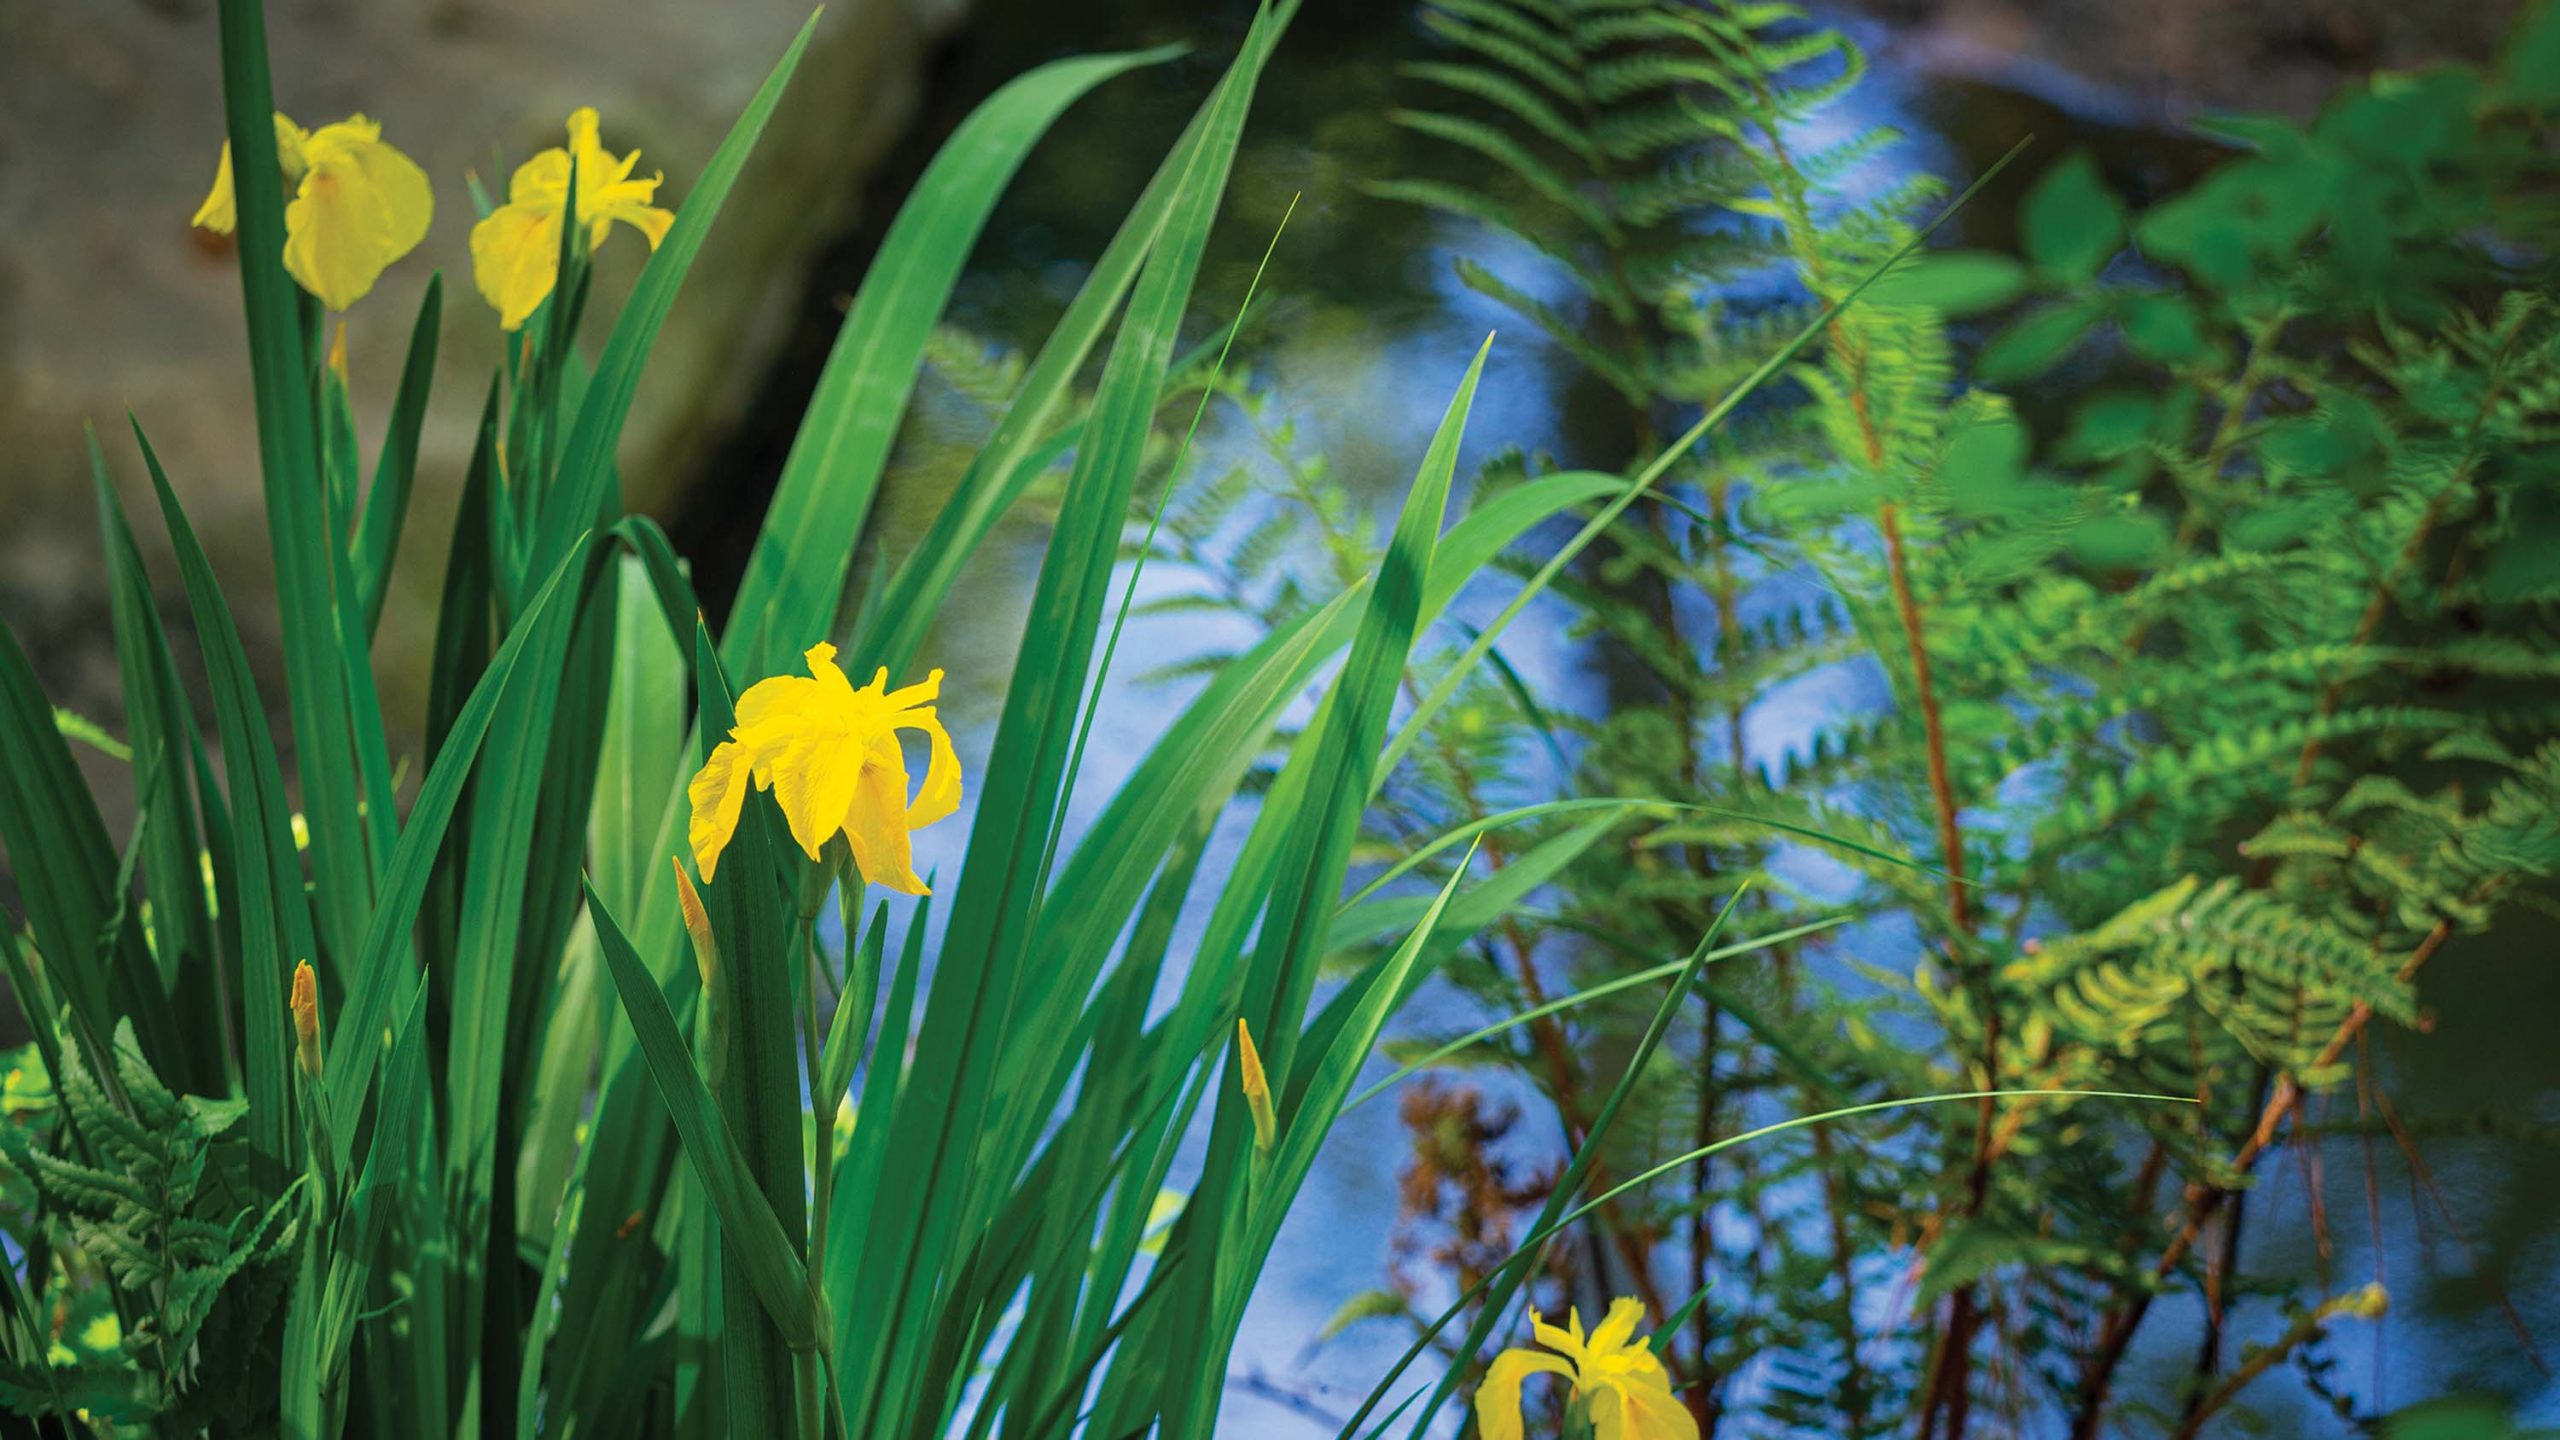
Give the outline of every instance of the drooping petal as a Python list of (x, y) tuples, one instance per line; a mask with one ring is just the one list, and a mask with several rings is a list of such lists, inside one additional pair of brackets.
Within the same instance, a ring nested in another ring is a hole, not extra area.
[(962, 798), (962, 778), (958, 759), (949, 735), (931, 707), (900, 715), (899, 727), (923, 730), (928, 739), (930, 756), (926, 774), (906, 812), (909, 829), (923, 828), (948, 817), (957, 811)]
[(771, 761), (773, 791), (794, 839), (812, 860), (818, 859), (825, 841), (842, 827), (866, 768), (863, 747), (847, 743), (842, 733), (828, 728), (811, 727), (800, 730)]
[(379, 140), (379, 128), (361, 116), (314, 131), (304, 148), (309, 164), (286, 214), (285, 268), (331, 310), (345, 310), (367, 293), (385, 268), (410, 252), (423, 239), (432, 217), (432, 189), (423, 171), (403, 153)]
[(1698, 1440), (1700, 1431), (1695, 1418), (1668, 1385), (1667, 1377), (1658, 1375), (1648, 1380), (1616, 1379), (1592, 1387), (1590, 1409), (1596, 1440)]
[(1521, 1392), (1525, 1381), (1532, 1374), (1543, 1373), (1563, 1376), (1569, 1386), (1574, 1382), (1574, 1371), (1566, 1361), (1531, 1350), (1506, 1349), (1497, 1355), (1473, 1398), (1477, 1427), (1481, 1440), (1522, 1440), (1524, 1429)]
[(865, 765), (842, 823), (859, 869), (867, 882), (908, 895), (927, 895), (931, 890), (914, 871), (906, 809), (906, 776), (891, 740), (885, 760), (875, 749)]
[[(231, 234), (236, 227), (236, 205), (231, 151), (227, 139), (223, 145), (215, 179), (208, 195), (191, 220), (191, 225), (220, 234)], [(310, 135), (280, 112), (273, 116), (277, 140), (280, 169), (286, 184), (297, 184), (308, 168), (306, 148)]]
[(653, 194), (657, 181), (644, 181), (627, 181), (612, 187), (598, 197), (592, 212), (593, 216), (590, 250), (600, 245), (612, 222), (621, 222), (641, 232), (652, 250), (656, 249), (673, 224), (673, 211), (646, 203)]
[(687, 839), (704, 883), (713, 882), (718, 857), (734, 836), (752, 780), (752, 763), (748, 751), (734, 740), (721, 742), (689, 783), (688, 794), (691, 810)]
[(231, 150), (227, 140), (222, 148), (216, 176), (210, 191), (190, 221), (192, 226), (227, 236), (236, 229), (236, 211)]
[(502, 329), (513, 332), (542, 304), (556, 284), (560, 241), (560, 210), (556, 207), (510, 202), (475, 224), (470, 239), (475, 283), (482, 296), (500, 313)]

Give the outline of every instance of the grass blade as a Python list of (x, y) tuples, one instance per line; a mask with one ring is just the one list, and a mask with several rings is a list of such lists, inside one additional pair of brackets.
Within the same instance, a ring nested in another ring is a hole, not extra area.
[(753, 1284), (755, 1295), (794, 1350), (817, 1344), (816, 1312), (806, 1274), (774, 1208), (756, 1182), (748, 1157), (700, 1075), (658, 987), (601, 897), (589, 886), (586, 892), (608, 971), (686, 1153), (718, 1212), (730, 1254)]
[(556, 481), (543, 501), (538, 530), (521, 575), (546, 574), (565, 556), (577, 536), (619, 510), (613, 465), (614, 452), (648, 355), (705, 238), (804, 53), (818, 17), (811, 15), (702, 171), (663, 240), (657, 245), (617, 320), (561, 453)]
[(368, 642), (376, 635), (408, 507), (440, 330), (442, 300), (440, 274), (430, 277), (412, 333), (389, 422), (371, 484), (360, 510), (350, 559), (362, 634)]
[(731, 623), (722, 637), (723, 662), (739, 674), (761, 675), (786, 666), (811, 637), (829, 632), (852, 554), (919, 373), (923, 347), (999, 197), (1037, 141), (1069, 105), (1106, 80), (1176, 53), (1162, 49), (1055, 61), (1010, 81), (974, 110), (937, 153), (891, 224), (848, 312), (795, 438), (740, 588)]

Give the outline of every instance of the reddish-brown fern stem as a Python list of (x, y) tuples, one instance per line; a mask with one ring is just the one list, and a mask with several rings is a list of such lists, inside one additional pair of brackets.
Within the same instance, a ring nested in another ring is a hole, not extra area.
[[(1955, 936), (1969, 937), (1973, 932), (1958, 811), (1922, 615), (1912, 584), (1897, 504), (1888, 500), (1879, 511), (1890, 585), (1913, 667), (1914, 697), (1922, 718), (1928, 777), (1947, 882), (1948, 921)], [(1960, 1287), (1951, 1303), (1948, 1329), (1920, 1410), (1922, 1434), (1932, 1433), (1941, 1409), (1947, 1417), (1946, 1435), (1955, 1440), (1963, 1435), (1969, 1418), (1971, 1351), (1981, 1299), (1975, 1286)], [(1968, 1174), (1965, 1213), (1978, 1213), (1986, 1200), (1996, 1117), (1995, 1103), (1986, 1096), (1979, 1109), (1974, 1157)], [(1983, 1089), (1998, 1088), (1999, 1013), (1995, 1005), (1985, 1004), (1982, 1050)], [(1852, 407), (1859, 419), (1872, 466), (1881, 468), (1884, 454), (1866, 407), (1863, 383), (1851, 387)], [(1852, 370), (1863, 381), (1863, 354)]]
[[(2481, 459), (2483, 432), (2502, 393), (2499, 380), (2513, 340), (2491, 361), (2492, 376), (2467, 428), (2462, 458), (2443, 488), (2431, 499), (2392, 563), (2378, 579), (2359, 618), (2352, 642), (2360, 648), (2378, 634), (2401, 576), (2418, 565), (2443, 515), (2444, 499), (2460, 488)], [(2073, 1431), (2075, 1440), (2091, 1440), (2098, 1432), (2114, 1374), (2151, 1304), (2148, 1289), (2128, 1297), (2103, 1323), (2098, 1347), (2087, 1360)], [(2228, 1190), (2198, 1182), (2188, 1186), (2183, 1220), (2154, 1274), (2166, 1277), (2191, 1248), (2202, 1225), (2230, 1194)], [(2235, 1168), (2245, 1172), (2272, 1141), (2276, 1130), (2300, 1102), (2301, 1091), (2293, 1073), (2277, 1076), (2259, 1124), (2235, 1160)], [(2314, 1068), (2334, 1062), (2370, 1021), (2370, 1006), (2358, 1001)], [(2292, 776), (2296, 790), (2309, 782), (2326, 743), (2316, 731), (2305, 739)], [(2405, 981), (2448, 937), (2450, 921), (2439, 921), (2400, 972)], [(2325, 721), (2343, 702), (2345, 677), (2338, 677), (2325, 686), (2314, 714)], [(2262, 888), (2273, 875), (2272, 861), (2263, 858), (2250, 869), (2249, 884)]]
[[(2188, 1184), (2182, 1198), (2183, 1213), (2178, 1228), (2152, 1268), (2153, 1284), (2145, 1286), (2107, 1318), (2086, 1366), (2072, 1431), (2075, 1440), (2094, 1440), (2100, 1430), (2112, 1380), (2161, 1283), (2187, 1258), (2208, 1223), (2236, 1191), (2228, 1186), (2199, 1181)], [(2277, 1077), (2256, 1125), (2225, 1167), (2233, 1176), (2246, 1176), (2272, 1145), (2281, 1127), (2301, 1104), (2304, 1094), (2294, 1071)], [(2368, 1003), (2356, 1002), (2306, 1070), (2318, 1071), (2334, 1065), (2370, 1022), (2373, 1012)], [(2438, 920), (2396, 974), (2403, 984), (2414, 977), (2451, 934), (2451, 920)]]

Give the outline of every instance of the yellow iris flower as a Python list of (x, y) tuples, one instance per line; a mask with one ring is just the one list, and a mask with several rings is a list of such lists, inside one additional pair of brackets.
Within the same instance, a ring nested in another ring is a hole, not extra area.
[[(890, 692), (885, 668), (857, 690), (834, 661), (835, 647), (821, 642), (804, 653), (810, 674), (769, 677), (751, 686), (737, 702), (737, 723), (690, 783), (689, 844), (705, 883), (713, 879), (718, 856), (734, 836), (749, 788), (771, 790), (796, 841), (813, 861), (833, 834), (843, 834), (866, 881), (913, 896), (929, 892), (912, 867), (909, 833), (954, 814), (962, 796), (959, 762), (934, 706), (943, 674), (937, 669), (921, 683)], [(911, 801), (899, 730), (918, 730), (929, 740), (929, 766)]]
[[(343, 311), (367, 293), (384, 270), (419, 245), (429, 227), (433, 208), (432, 191), (425, 173), (403, 153), (381, 141), (379, 125), (360, 114), (307, 132), (280, 112), (273, 117), (283, 181), (295, 191), (285, 210), (284, 265), (293, 278), (331, 310)], [(232, 156), (226, 141), (212, 188), (193, 218), (193, 225), (226, 235), (237, 228)]]
[(1633, 1333), (1645, 1314), (1641, 1302), (1625, 1296), (1616, 1300), (1602, 1323), (1586, 1339), (1576, 1312), (1569, 1311), (1567, 1328), (1550, 1327), (1531, 1311), (1534, 1338), (1557, 1355), (1521, 1348), (1506, 1349), (1495, 1358), (1474, 1400), (1481, 1440), (1522, 1440), (1521, 1390), (1526, 1377), (1537, 1372), (1564, 1376), (1576, 1404), (1588, 1415), (1597, 1440), (1698, 1440), (1698, 1424), (1670, 1387), (1668, 1372), (1648, 1344)]
[(640, 151), (616, 159), (601, 145), (597, 110), (582, 106), (567, 118), (568, 148), (547, 148), (519, 166), (510, 180), (509, 200), (475, 225), (470, 238), (475, 282), (481, 294), (500, 312), (502, 329), (516, 331), (557, 285), (564, 213), (568, 208), (573, 155), (577, 190), (574, 206), (575, 220), (586, 225), (589, 253), (603, 245), (613, 222), (620, 221), (642, 232), (653, 251), (672, 225), (673, 213), (650, 204), (664, 175), (632, 179)]

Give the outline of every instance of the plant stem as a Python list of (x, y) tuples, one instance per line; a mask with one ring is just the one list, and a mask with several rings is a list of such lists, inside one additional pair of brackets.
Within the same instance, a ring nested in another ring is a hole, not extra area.
[[(2113, 1378), (2160, 1285), (2192, 1250), (2207, 1222), (2236, 1191), (2230, 1184), (2195, 1181), (2185, 1189), (2183, 1222), (2152, 1268), (2152, 1280), (2102, 1322), (2098, 1343), (2084, 1369), (2079, 1402), (2072, 1429), (2073, 1440), (2096, 1440)], [(2282, 1124), (2298, 1107), (2304, 1094), (2293, 1070), (2278, 1077), (2256, 1125), (2225, 1168), (2237, 1177), (2248, 1173), (2271, 1146)], [(2333, 1066), (2372, 1019), (2372, 1007), (2360, 1000), (2350, 1010), (2328, 1042), (2305, 1069), (2317, 1071)], [(2396, 974), (2399, 981), (2408, 982), (2450, 936), (2451, 920), (2439, 920)]]
[[(809, 1231), (808, 1272), (812, 1286), (823, 1288), (831, 1207), (834, 1107), (822, 1093), (823, 1030), (819, 1022), (817, 1002), (820, 959), (815, 934), (815, 916), (803, 916), (800, 939), (803, 998), (802, 1015), (807, 1085), (811, 1096), (813, 1193)], [(817, 1355), (800, 1357), (802, 1431), (807, 1440), (825, 1440), (828, 1426), (822, 1400), (821, 1362), (828, 1340), (822, 1334)], [(822, 1388), (833, 1388), (830, 1376)]]

